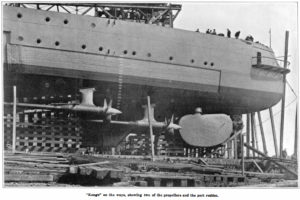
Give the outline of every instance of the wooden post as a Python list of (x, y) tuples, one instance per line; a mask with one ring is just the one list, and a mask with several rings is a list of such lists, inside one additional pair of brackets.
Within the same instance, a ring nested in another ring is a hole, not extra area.
[(150, 100), (150, 96), (147, 96), (148, 110), (148, 115), (149, 129), (150, 133), (151, 149), (151, 153), (152, 161), (154, 161), (154, 151), (153, 132), (152, 123), (150, 117), (151, 107)]
[(259, 123), (260, 127), (261, 137), (262, 137), (263, 147), (264, 152), (267, 156), (268, 153), (267, 150), (265, 137), (264, 132), (262, 121), (260, 112), (257, 112), (258, 116)]
[[(246, 129), (247, 127), (246, 134), (246, 143), (249, 144), (250, 144), (250, 114), (247, 114), (247, 124)], [(246, 149), (246, 156), (249, 157), (250, 157), (250, 153), (249, 149)]]
[(249, 145), (245, 143), (244, 142), (244, 146), (245, 146), (253, 151), (254, 151), (258, 154), (265, 158), (265, 159), (269, 160), (278, 166), (291, 174), (297, 178), (298, 176), (299, 175), (295, 172), (282, 165), (274, 160), (263, 153), (257, 150)]
[(276, 157), (278, 157), (278, 150), (277, 139), (276, 132), (275, 128), (273, 114), (272, 109), (270, 106), (269, 110), (271, 122), (272, 131), (274, 144), (275, 152)]
[(12, 139), (12, 152), (15, 153), (16, 147), (16, 120), (17, 116), (15, 115), (17, 115), (16, 111), (17, 97), (16, 90), (16, 86), (13, 86), (13, 124)]
[(234, 159), (238, 159), (238, 154), (237, 156), (238, 152), (237, 148), (238, 150), (237, 145), (237, 137), (235, 137), (234, 140)]
[(257, 131), (256, 126), (255, 113), (252, 113), (253, 117), (253, 129), (255, 141), (256, 150), (257, 148), (259, 151), (258, 140)]
[(296, 105), (296, 109), (295, 124), (295, 134), (294, 149), (294, 155), (297, 160), (299, 159), (297, 159), (298, 143), (298, 119), (297, 121), (298, 117), (298, 104)]
[[(252, 138), (250, 139), (252, 139), (251, 143), (253, 148), (255, 148), (255, 135), (254, 130), (255, 132), (254, 127), (255, 127), (254, 120), (254, 116), (252, 112), (251, 114), (251, 134)], [(253, 155), (253, 157), (255, 157), (255, 153), (256, 152), (252, 151)]]
[(240, 145), (241, 151), (241, 155), (242, 169), (242, 175), (244, 176), (245, 167), (244, 158), (244, 145), (243, 147), (244, 141), (244, 135), (242, 134), (240, 134), (240, 139), (241, 147)]
[(231, 159), (232, 157), (232, 141), (231, 140), (227, 142), (227, 147), (228, 159)]
[[(283, 94), (281, 108), (281, 116), (280, 133), (280, 158), (282, 158), (283, 145), (284, 133), (284, 124), (285, 106), (285, 99), (286, 81), (286, 74), (283, 74)], [(285, 44), (284, 61), (284, 67), (286, 70), (288, 63), (287, 59), (288, 55), (288, 47), (289, 33), (290, 32), (286, 31), (285, 38)]]

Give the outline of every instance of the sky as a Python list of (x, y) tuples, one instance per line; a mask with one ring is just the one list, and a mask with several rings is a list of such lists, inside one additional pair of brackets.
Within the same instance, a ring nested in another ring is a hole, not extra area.
[[(253, 36), (255, 41), (258, 41), (266, 45), (270, 46), (270, 36), (269, 31), (271, 28), (271, 46), (277, 57), (284, 55), (285, 31), (289, 31), (289, 39), (288, 60), (292, 63), (287, 67), (292, 71), (287, 76), (287, 80), (298, 97), (299, 73), (298, 56), (298, 29), (297, 2), (234, 2), (191, 2), (187, 3), (178, 2), (174, 2), (182, 5), (182, 10), (175, 21), (174, 26), (176, 28), (194, 31), (199, 28), (200, 32), (204, 32), (208, 29), (216, 29), (217, 33), (225, 33), (228, 27), (232, 32), (241, 31), (240, 38), (244, 38), (249, 34)], [(289, 155), (293, 154), (294, 150), (295, 122), (295, 113), (297, 100), (295, 95), (288, 85), (286, 87), (286, 103), (284, 132), (283, 149), (286, 149)], [(268, 155), (275, 155), (270, 119), (268, 111), (261, 111), (262, 119), (267, 143)], [(280, 127), (280, 119), (281, 101), (273, 109), (278, 145), (279, 149)], [(262, 145), (260, 132), (258, 124), (258, 120), (256, 117), (258, 139), (259, 143), (259, 149), (262, 150)]]

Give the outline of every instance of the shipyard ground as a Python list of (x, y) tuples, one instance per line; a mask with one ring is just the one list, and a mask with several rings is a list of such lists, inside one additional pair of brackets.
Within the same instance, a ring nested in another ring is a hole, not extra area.
[[(144, 156), (101, 155), (64, 154), (58, 153), (29, 153), (19, 152), (14, 154), (10, 152), (4, 152), (4, 168), (5, 172), (4, 177), (5, 182), (4, 187), (76, 187), (87, 186), (92, 187), (96, 186), (109, 187), (255, 187), (298, 187), (298, 181), (286, 174), (274, 172), (269, 173), (250, 171), (245, 171), (244, 175), (237, 169), (240, 165), (241, 160), (235, 159), (211, 159), (207, 158), (199, 159), (184, 157), (156, 157), (154, 162), (150, 157)], [(246, 160), (245, 163), (252, 163), (254, 160)]]

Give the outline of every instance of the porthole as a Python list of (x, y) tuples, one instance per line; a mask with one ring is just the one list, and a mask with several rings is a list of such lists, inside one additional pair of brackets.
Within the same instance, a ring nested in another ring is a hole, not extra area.
[(68, 20), (66, 18), (64, 21), (64, 24), (68, 24)]
[(36, 41), (39, 45), (41, 43), (41, 39), (38, 38)]
[(59, 46), (60, 45), (59, 41), (56, 41), (55, 44), (55, 46)]
[(194, 63), (194, 59), (191, 59), (191, 63)]
[(171, 55), (169, 58), (170, 61), (174, 59), (173, 58)]
[(18, 18), (22, 18), (22, 14), (20, 13), (18, 13), (17, 16)]
[(96, 24), (95, 23), (91, 23), (91, 27), (94, 28), (96, 27)]
[(148, 53), (147, 56), (150, 57), (151, 57), (151, 53)]
[(205, 60), (204, 65), (207, 65), (207, 62)]
[(209, 65), (214, 66), (214, 63), (213, 62)]
[(99, 51), (102, 51), (103, 49), (103, 47), (99, 47)]
[(136, 52), (134, 51), (133, 50), (132, 55), (136, 55)]
[(127, 54), (127, 50), (124, 50), (123, 53), (126, 54)]
[(47, 22), (51, 21), (50, 20), (50, 17), (46, 17), (45, 20)]
[(81, 47), (82, 49), (86, 49), (86, 45), (84, 43)]
[(21, 36), (19, 36), (18, 39), (19, 41), (23, 41), (25, 39)]

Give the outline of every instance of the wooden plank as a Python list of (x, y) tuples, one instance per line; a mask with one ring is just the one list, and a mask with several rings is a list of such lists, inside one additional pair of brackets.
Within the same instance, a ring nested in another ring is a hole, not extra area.
[(29, 167), (31, 168), (26, 167), (12, 166), (4, 166), (5, 173), (7, 170), (8, 172), (12, 170), (17, 170), (27, 172), (34, 172), (34, 171), (46, 173), (53, 173), (51, 172), (63, 173), (67, 172), (67, 169), (51, 169), (41, 168), (37, 168)]
[(108, 164), (111, 162), (107, 161), (100, 161), (102, 162), (90, 163), (76, 165), (77, 167), (90, 166), (101, 165)]
[(4, 163), (5, 164), (17, 164), (26, 166), (41, 167), (46, 167), (61, 168), (67, 168), (71, 165), (61, 164), (56, 164), (42, 163), (44, 164), (33, 162), (29, 162), (13, 161), (9, 161), (5, 160)]
[(17, 174), (5, 174), (4, 179), (5, 182), (53, 182), (54, 180), (54, 176), (52, 175), (44, 175), (38, 174), (40, 175), (35, 175), (29, 174), (31, 175)]

